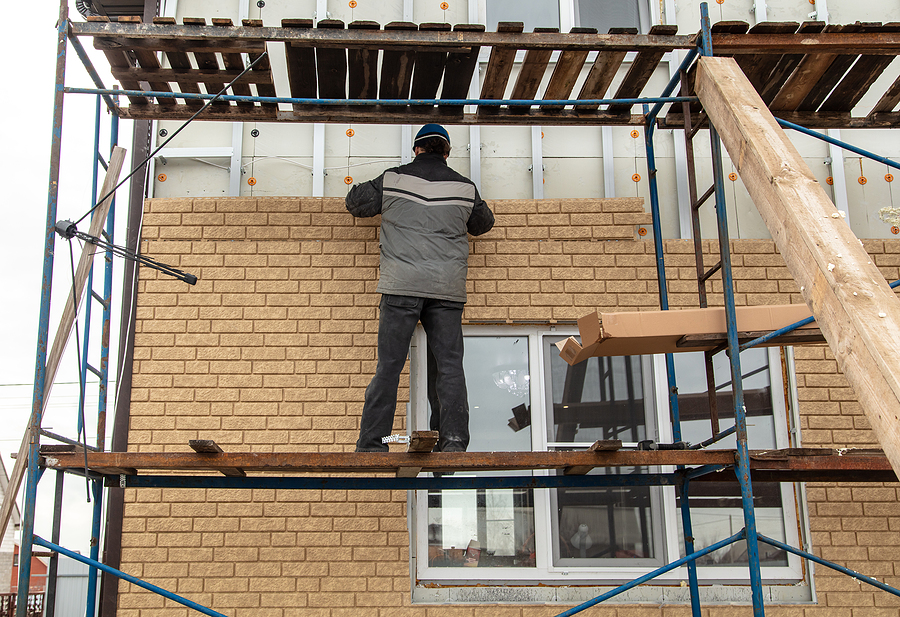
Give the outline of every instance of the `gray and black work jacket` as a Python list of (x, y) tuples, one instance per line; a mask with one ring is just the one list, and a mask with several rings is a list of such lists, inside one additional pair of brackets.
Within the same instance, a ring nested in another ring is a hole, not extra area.
[(450, 168), (441, 154), (421, 153), (409, 164), (387, 170), (376, 179), (354, 186), (346, 197), (346, 208), (354, 217), (371, 217), (381, 213), (380, 264), (380, 277), (377, 291), (384, 294), (424, 297), (462, 302), (466, 302), (466, 282), (469, 248), (467, 234), (480, 235), (490, 230), (494, 223), (494, 215), (479, 195), (473, 182)]

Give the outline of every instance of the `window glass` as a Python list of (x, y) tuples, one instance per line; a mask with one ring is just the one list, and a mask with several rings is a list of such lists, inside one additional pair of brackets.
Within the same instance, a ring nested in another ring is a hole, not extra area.
[(560, 24), (558, 0), (486, 0), (486, 15), (487, 19), (486, 30), (491, 31), (496, 31), (498, 22), (524, 22), (524, 32), (532, 32), (536, 28), (559, 28)]
[[(690, 484), (691, 516), (696, 549), (703, 548), (739, 531), (744, 525), (739, 484), (735, 482), (694, 481)], [(740, 353), (743, 377), (743, 390), (748, 430), (748, 441), (754, 449), (777, 448), (772, 386), (767, 349), (753, 348)], [(695, 444), (711, 437), (704, 354), (700, 353), (674, 354), (683, 440)], [(782, 541), (786, 540), (780, 484), (756, 482), (753, 486), (755, 513), (758, 532)], [(716, 387), (716, 399), (720, 431), (735, 425), (729, 361), (725, 354), (718, 354), (713, 361)], [(746, 542), (741, 541), (698, 560), (698, 565), (718, 566), (747, 564)], [(783, 551), (759, 542), (761, 564), (772, 566), (787, 565), (787, 556)], [(710, 447), (715, 448), (736, 448), (736, 437), (732, 435)], [(679, 545), (684, 555), (683, 539)], [(679, 497), (676, 505), (682, 505)]]
[(551, 380), (545, 389), (551, 400), (547, 401), (548, 443), (592, 443), (598, 440), (619, 439), (626, 442), (635, 442), (646, 439), (647, 432), (641, 356), (613, 357), (594, 357), (575, 365), (569, 365), (561, 358), (552, 340), (548, 337), (544, 341), (545, 362), (549, 364), (548, 374)]
[[(531, 567), (535, 565), (534, 491), (521, 489), (428, 490), (428, 564), (432, 567)], [(527, 451), (531, 449), (530, 377), (528, 340), (527, 336), (465, 337), (464, 367), (470, 412), (470, 451)]]
[(575, 25), (581, 27), (592, 27), (597, 29), (599, 33), (605, 34), (612, 28), (636, 28), (640, 33), (641, 29), (641, 4), (646, 0), (574, 0), (575, 16)]

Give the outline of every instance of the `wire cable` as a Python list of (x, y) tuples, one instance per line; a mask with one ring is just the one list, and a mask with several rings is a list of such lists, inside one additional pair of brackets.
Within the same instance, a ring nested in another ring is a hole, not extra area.
[(69, 245), (72, 286), (72, 295), (74, 315), (74, 322), (76, 338), (76, 354), (79, 382), (79, 422), (81, 426), (78, 432), (79, 437), (84, 433), (84, 454), (87, 502), (91, 503), (90, 488), (90, 481), (88, 477), (87, 443), (86, 426), (84, 414), (84, 385), (82, 377), (82, 373), (80, 331), (78, 320), (78, 304), (74, 257), (74, 250), (70, 240)]
[(265, 58), (269, 57), (267, 51), (261, 54), (257, 59), (252, 62), (237, 76), (220, 90), (214, 97), (210, 99), (187, 120), (170, 136), (138, 165), (134, 167), (128, 175), (124, 178), (95, 204), (92, 208), (74, 223), (76, 225), (92, 214), (103, 202), (114, 194), (116, 190), (133, 176), (151, 160), (175, 137), (206, 109), (223, 95), (236, 82)]

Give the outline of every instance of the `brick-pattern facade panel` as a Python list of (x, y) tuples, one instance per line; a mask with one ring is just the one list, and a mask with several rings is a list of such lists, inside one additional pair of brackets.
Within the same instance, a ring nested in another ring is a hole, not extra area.
[[(190, 439), (213, 439), (229, 452), (352, 451), (357, 435), (364, 393), (376, 364), (379, 217), (354, 220), (338, 198), (201, 198), (197, 199), (151, 199), (146, 202), (141, 252), (199, 276), (193, 287), (143, 268), (139, 274), (129, 446), (130, 451), (187, 451)], [(122, 569), (234, 617), (337, 617), (362, 614), (420, 617), (478, 616), (486, 607), (412, 605), (405, 491), (324, 491), (128, 489), (126, 495)], [(590, 311), (657, 310), (659, 305), (653, 242), (637, 232), (651, 223), (640, 199), (503, 200), (490, 202), (498, 223), (487, 235), (471, 238), (466, 323), (570, 323)], [(835, 485), (820, 483), (807, 486), (813, 549), (820, 555), (895, 585), (900, 583), (898, 494), (896, 485)], [(827, 345), (796, 347), (795, 359), (803, 444), (812, 447), (877, 447), (877, 440)], [(736, 300), (739, 305), (801, 303), (800, 294), (772, 240), (732, 240)], [(766, 606), (767, 614), (779, 617), (900, 616), (900, 601), (818, 566), (816, 605)], [(691, 241), (664, 241), (670, 305), (675, 308), (697, 307), (697, 273)], [(183, 616), (185, 610), (124, 582), (120, 585), (119, 614), (129, 617)], [(900, 241), (865, 241), (866, 248), (888, 280), (900, 278)], [(623, 617), (688, 616), (689, 606), (603, 605), (596, 614)], [(541, 617), (559, 614), (561, 606), (490, 606), (497, 617)], [(403, 374), (394, 431), (404, 433), (410, 381)], [(717, 275), (709, 284), (709, 305), (723, 305), (721, 278)], [(717, 263), (718, 242), (702, 241), (706, 269)], [(704, 606), (706, 617), (731, 616), (732, 607)]]

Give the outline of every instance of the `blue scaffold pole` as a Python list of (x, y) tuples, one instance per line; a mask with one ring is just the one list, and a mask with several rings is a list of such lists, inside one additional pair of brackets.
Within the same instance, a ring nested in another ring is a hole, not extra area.
[[(727, 349), (731, 372), (737, 447), (736, 473), (740, 486), (749, 568), (749, 573), (754, 617), (765, 616), (757, 532), (750, 472), (749, 450), (747, 436), (746, 410), (744, 404), (740, 356), (734, 294), (734, 286), (730, 250), (723, 174), (721, 142), (714, 127), (710, 122), (710, 138), (715, 194), (715, 208), (716, 212), (727, 329)], [(708, 5), (705, 1), (701, 5), (703, 56), (712, 55)]]

